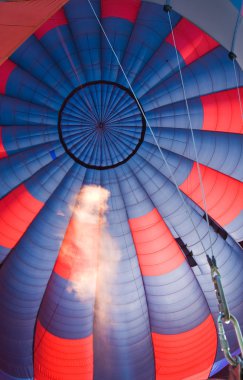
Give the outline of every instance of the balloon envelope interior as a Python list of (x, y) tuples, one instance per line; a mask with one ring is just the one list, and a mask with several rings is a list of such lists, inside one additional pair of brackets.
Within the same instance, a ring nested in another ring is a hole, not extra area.
[[(228, 59), (228, 52), (204, 31), (174, 11), (166, 13), (159, 1), (70, 0), (18, 48), (0, 67), (0, 293), (0, 378), (8, 380), (18, 379), (151, 380), (203, 380), (227, 365), (218, 343), (215, 324), (219, 312), (206, 255), (216, 257), (231, 312), (243, 323), (242, 277), (243, 261), (241, 243), (243, 239), (242, 188), (242, 94), (243, 74), (237, 63)], [(233, 328), (230, 324), (226, 330), (232, 353), (239, 351)]]

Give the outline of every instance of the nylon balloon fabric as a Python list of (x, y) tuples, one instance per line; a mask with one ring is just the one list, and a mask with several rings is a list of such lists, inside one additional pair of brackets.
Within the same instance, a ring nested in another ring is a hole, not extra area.
[[(202, 30), (172, 10), (169, 16), (157, 1), (124, 0), (70, 0), (17, 49), (0, 67), (0, 360), (0, 379), (13, 380), (93, 380), (205, 380), (226, 365), (217, 340), (216, 323), (218, 308), (206, 255), (216, 257), (230, 310), (243, 326), (243, 256), (240, 244), (243, 240), (242, 185), (243, 124), (242, 119), (243, 75), (239, 66), (228, 58), (228, 52)], [(226, 330), (232, 353), (238, 351), (238, 345), (231, 325)]]

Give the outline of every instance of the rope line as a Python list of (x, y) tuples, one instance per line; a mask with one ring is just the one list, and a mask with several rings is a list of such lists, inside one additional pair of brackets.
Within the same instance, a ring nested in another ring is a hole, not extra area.
[(172, 25), (171, 19), (170, 12), (167, 12), (168, 14), (172, 37), (174, 45), (176, 56), (179, 72), (182, 87), (183, 91), (183, 94), (185, 102), (188, 119), (190, 129), (192, 138), (193, 145), (196, 161), (196, 165), (199, 179), (201, 195), (202, 196), (203, 206), (205, 213), (209, 236), (210, 244), (211, 255), (213, 258), (212, 241), (210, 230), (210, 225), (209, 221), (207, 204), (206, 200), (205, 191), (203, 183), (201, 171), (199, 161), (196, 145), (194, 134), (193, 130), (191, 117), (186, 92), (185, 86), (182, 73), (181, 66), (178, 53), (177, 48), (174, 32)]
[[(128, 78), (123, 68), (118, 56), (115, 51), (103, 26), (91, 2), (91, 0), (87, 0), (98, 23), (104, 35), (107, 42), (113, 53), (122, 72), (132, 93), (144, 118), (153, 138), (156, 145), (157, 146), (160, 153), (168, 171), (176, 188), (185, 210), (191, 222), (200, 242), (201, 242), (205, 255), (207, 251), (201, 238), (198, 232), (195, 224), (191, 216), (188, 205), (186, 203), (181, 191), (180, 190), (175, 177), (168, 163), (162, 150), (159, 145), (151, 126), (138, 99)], [(210, 247), (212, 251), (212, 247), (211, 238), (210, 240)]]
[(238, 95), (240, 110), (242, 120), (243, 118), (243, 108), (240, 92), (240, 87), (237, 75), (236, 68), (235, 59), (232, 60), (233, 64), (234, 72), (235, 75), (236, 85)]

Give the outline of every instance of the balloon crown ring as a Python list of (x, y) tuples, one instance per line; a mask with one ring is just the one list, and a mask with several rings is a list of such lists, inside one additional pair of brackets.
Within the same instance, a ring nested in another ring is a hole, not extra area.
[(58, 125), (58, 131), (60, 140), (67, 154), (77, 163), (91, 169), (102, 170), (113, 168), (123, 164), (129, 160), (136, 153), (143, 142), (146, 129), (146, 122), (141, 110), (141, 106), (135, 98), (132, 92), (127, 88), (115, 82), (101, 80), (86, 83), (74, 89), (67, 97), (64, 101), (59, 112)]

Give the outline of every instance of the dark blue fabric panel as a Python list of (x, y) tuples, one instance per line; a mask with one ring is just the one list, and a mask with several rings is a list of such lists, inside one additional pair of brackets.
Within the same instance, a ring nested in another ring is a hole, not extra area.
[(10, 126), (2, 128), (2, 139), (4, 147), (8, 155), (21, 151), (27, 148), (31, 148), (42, 145), (46, 145), (49, 142), (59, 142), (59, 138), (56, 126), (48, 127), (44, 125), (36, 125), (32, 127), (26, 126)]
[(242, 0), (230, 0), (233, 5), (240, 11), (242, 7)]
[(7, 83), (6, 90), (6, 95), (19, 99), (42, 106), (46, 106), (52, 110), (58, 111), (64, 99), (55, 91), (49, 87), (43, 84), (43, 80), (39, 80), (34, 78), (27, 72), (23, 70), (17, 66), (10, 76)]
[[(101, 42), (100, 33), (100, 28), (89, 4), (87, 0), (73, 0), (66, 4), (64, 8), (75, 43), (77, 47), (84, 72), (86, 82), (97, 80), (101, 80), (101, 71), (100, 46)], [(100, 15), (100, 1), (96, 0), (92, 0), (92, 4), (99, 18)]]
[(36, 319), (40, 304), (52, 271), (71, 212), (70, 205), (74, 201), (74, 197), (79, 190), (82, 182), (79, 176), (79, 167), (74, 169), (62, 182), (43, 208), (20, 241), (13, 250), (1, 269), (0, 286), (0, 316), (1, 320), (0, 331), (1, 342), (0, 351), (0, 361), (1, 369), (9, 374), (19, 377), (32, 377), (33, 345), (33, 332)]
[[(125, 53), (129, 39), (133, 29), (133, 25), (130, 21), (119, 18), (109, 18), (102, 19), (102, 24), (112, 46), (120, 62), (121, 62)], [(116, 81), (118, 73), (120, 69), (119, 65), (115, 56), (104, 35), (102, 34), (101, 46), (102, 52), (101, 51), (102, 57), (101, 75), (103, 80), (107, 80)]]
[(57, 157), (55, 151), (56, 150), (52, 150), (49, 152), (53, 160), (55, 160)]
[[(146, 116), (148, 121), (151, 128), (177, 128), (188, 129), (190, 128), (186, 106), (185, 100), (184, 100), (156, 108), (146, 112)], [(194, 98), (188, 100), (188, 104), (190, 112), (191, 123), (193, 129), (201, 129), (203, 125), (203, 110), (200, 98)]]
[(62, 71), (65, 75), (66, 79), (72, 86), (72, 87), (76, 87), (85, 82), (82, 67), (79, 59), (78, 54), (73, 38), (69, 29), (68, 25), (62, 25), (54, 29), (53, 29), (41, 38), (41, 43), (45, 48), (45, 49)]
[[(111, 192), (110, 210), (107, 216), (108, 234), (105, 244), (105, 249), (101, 251), (100, 262), (100, 268), (98, 274), (94, 328), (94, 347), (95, 379), (122, 379), (126, 378), (141, 379), (154, 379), (154, 365), (147, 305), (140, 271), (127, 218), (125, 206), (117, 184), (113, 184), (113, 175), (107, 173), (106, 178), (102, 181), (102, 185)], [(110, 185), (107, 179), (110, 175)]]
[[(134, 82), (133, 87), (134, 91), (139, 98), (143, 96), (147, 92), (155, 86), (164, 81), (178, 71), (178, 64), (174, 46), (173, 46), (165, 41), (160, 46), (155, 52), (153, 56), (147, 62), (142, 70), (138, 74)], [(184, 60), (178, 51), (178, 56), (181, 68), (185, 66)], [(173, 20), (176, 22), (176, 18)]]
[(144, 281), (148, 304), (152, 331), (161, 334), (177, 334), (191, 330), (201, 324), (208, 316), (210, 312), (207, 303), (199, 285), (188, 263), (185, 261), (181, 266), (171, 272), (170, 273), (158, 276), (144, 276)]
[(0, 95), (0, 124), (6, 126), (16, 125), (23, 126), (30, 125), (32, 126), (37, 125), (44, 124), (48, 126), (57, 125), (58, 113), (54, 111), (47, 107), (42, 107), (33, 103), (26, 102), (18, 99)]
[(1, 173), (0, 180), (0, 198), (7, 194), (11, 190), (29, 178), (39, 170), (49, 164), (52, 160), (49, 151), (55, 149), (57, 156), (63, 155), (64, 151), (62, 147), (61, 147), (59, 143), (51, 143), (44, 145), (35, 147), (30, 150), (22, 152), (4, 159), (0, 160), (0, 169)]
[[(148, 140), (147, 136), (146, 139), (136, 155), (141, 156), (144, 160), (148, 160), (158, 171), (169, 179), (173, 183), (175, 180), (178, 186), (184, 182), (190, 173), (193, 165), (193, 161), (191, 161), (185, 157), (174, 153), (164, 148), (162, 153), (163, 153), (166, 165), (159, 150), (152, 137), (151, 138), (151, 143), (146, 141)], [(172, 178), (171, 172), (174, 176)], [(146, 137), (149, 133), (148, 131)], [(170, 169), (169, 171), (168, 166)]]
[[(243, 158), (242, 154), (243, 148), (243, 136), (239, 134), (213, 132), (209, 131), (199, 131), (195, 130), (193, 133), (196, 146), (196, 150), (199, 162), (205, 165), (239, 180), (243, 180), (243, 173), (242, 169), (243, 165)], [(155, 135), (160, 147), (174, 153), (179, 154), (178, 158), (182, 156), (191, 160), (196, 161), (196, 157), (195, 150), (192, 139), (192, 134), (190, 129), (183, 129), (165, 128), (161, 127), (153, 131)], [(146, 140), (155, 146), (155, 141), (147, 132), (146, 136)]]
[[(187, 98), (191, 98), (227, 89), (234, 88), (236, 86), (234, 70), (232, 62), (227, 56), (227, 52), (222, 47), (218, 47), (206, 55), (195, 61), (190, 65), (183, 68), (182, 71), (183, 79)], [(140, 100), (145, 110), (148, 111), (165, 105), (183, 100), (184, 96), (179, 74), (178, 73), (156, 86), (144, 95)], [(243, 76), (241, 73), (240, 84), (243, 84)]]
[(75, 163), (69, 158), (64, 154), (57, 158), (55, 162), (51, 161), (49, 164), (42, 168), (32, 176), (25, 183), (25, 185), (28, 190), (35, 198), (44, 203), (47, 201), (47, 200), (59, 185), (64, 178)]
[(58, 337), (66, 339), (79, 339), (84, 338), (93, 334), (93, 320), (94, 298), (90, 296), (84, 296), (82, 300), (80, 300), (77, 294), (71, 287), (70, 281), (62, 278), (54, 272), (53, 272), (47, 287), (39, 313), (39, 318), (42, 325), (45, 328), (52, 334)]
[(60, 69), (49, 55), (45, 49), (37, 39), (35, 36), (31, 36), (17, 49), (11, 57), (12, 62), (13, 61), (28, 72), (54, 90), (64, 98), (72, 91), (72, 86), (67, 80), (65, 76)]
[[(116, 178), (119, 178), (119, 184), (115, 182), (112, 185), (112, 200), (118, 197), (119, 199), (121, 192), (126, 208), (128, 219), (140, 217), (145, 215), (154, 209), (154, 205), (148, 195), (135, 176), (133, 172), (130, 168), (128, 163), (125, 169), (123, 166), (116, 169)], [(104, 182), (103, 182), (105, 187), (105, 180)]]
[[(163, 6), (154, 3), (142, 2), (133, 31), (122, 62), (123, 68), (130, 82), (132, 83), (140, 72), (160, 46), (163, 41), (170, 32), (170, 27), (167, 14), (163, 10)], [(117, 80), (127, 86), (126, 78), (125, 80), (124, 75), (121, 71)], [(173, 12), (171, 16), (173, 25), (181, 18)]]

